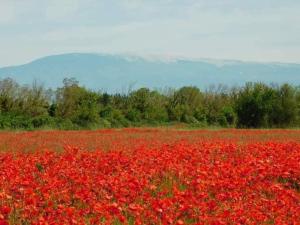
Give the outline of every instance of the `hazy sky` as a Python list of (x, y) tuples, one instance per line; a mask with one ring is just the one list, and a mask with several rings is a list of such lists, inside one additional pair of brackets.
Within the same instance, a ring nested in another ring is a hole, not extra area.
[(87, 52), (126, 53), (142, 55), (154, 55), (181, 56), (195, 58), (208, 58), (231, 59), (258, 61), (300, 62), (300, 0), (0, 0), (0, 66), (24, 63), (43, 56), (71, 52)]

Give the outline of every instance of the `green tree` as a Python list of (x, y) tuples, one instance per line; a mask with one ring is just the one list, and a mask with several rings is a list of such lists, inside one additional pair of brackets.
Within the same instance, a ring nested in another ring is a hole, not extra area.
[(10, 112), (16, 110), (16, 102), (19, 90), (19, 85), (13, 80), (9, 78), (5, 78), (7, 79), (0, 80), (0, 112), (3, 113)]
[(276, 90), (277, 96), (276, 103), (271, 113), (271, 116), (272, 124), (277, 127), (284, 127), (295, 126), (297, 121), (298, 108), (297, 107), (297, 95), (296, 88), (293, 87), (288, 84), (284, 84)]
[(247, 83), (245, 87), (241, 89), (238, 97), (236, 101), (236, 111), (238, 119), (238, 127), (248, 127), (253, 128), (264, 127), (268, 127), (272, 126), (271, 117), (272, 110), (274, 109), (276, 102), (276, 91), (264, 84), (260, 83)]
[(19, 105), (21, 105), (21, 110), (23, 115), (24, 114), (28, 115), (31, 117), (43, 116), (47, 116), (48, 114), (48, 110), (50, 102), (51, 96), (51, 92), (47, 91), (42, 85), (40, 85), (36, 82), (34, 82), (31, 87), (23, 87), (21, 90), (19, 98), (19, 103), (23, 103)]
[(65, 79), (63, 83), (65, 83), (63, 87), (58, 89), (56, 95), (56, 116), (63, 119), (67, 119), (76, 124), (83, 127), (95, 124), (99, 121), (99, 116), (100, 108), (98, 103), (100, 97), (98, 94), (79, 86), (78, 82), (74, 79)]
[(208, 124), (213, 125), (229, 126), (233, 126), (235, 121), (235, 119), (234, 118), (230, 119), (230, 117), (235, 117), (234, 113), (232, 112), (233, 104), (233, 99), (229, 90), (226, 86), (220, 85), (218, 86), (212, 86), (204, 93), (204, 97), (203, 106), (206, 117)]
[(165, 122), (168, 120), (168, 116), (166, 108), (166, 104), (167, 102), (165, 96), (161, 95), (158, 91), (151, 91), (147, 88), (142, 88), (137, 90), (130, 93), (129, 100), (130, 109), (128, 112), (127, 116), (132, 119), (135, 120), (142, 119), (140, 120), (145, 120), (149, 122)]
[(183, 87), (176, 91), (170, 96), (169, 100), (168, 109), (169, 117), (171, 120), (175, 120), (183, 122), (193, 123), (198, 121), (195, 117), (201, 118), (200, 117), (200, 112), (202, 112), (203, 106), (203, 96), (199, 89), (196, 87)]

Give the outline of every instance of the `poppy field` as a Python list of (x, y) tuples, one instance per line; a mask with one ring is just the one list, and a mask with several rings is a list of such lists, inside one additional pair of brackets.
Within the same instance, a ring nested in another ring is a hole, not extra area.
[(11, 224), (164, 224), (201, 224), (205, 225), (240, 224), (300, 224), (300, 130), (209, 130), (142, 129), (114, 129), (94, 131), (45, 131), (23, 132), (0, 132), (0, 225)]

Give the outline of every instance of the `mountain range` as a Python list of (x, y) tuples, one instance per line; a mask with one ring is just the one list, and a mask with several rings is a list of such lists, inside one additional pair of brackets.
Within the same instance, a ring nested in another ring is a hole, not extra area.
[(197, 59), (150, 57), (85, 53), (71, 53), (69, 54), (55, 55), (44, 57), (23, 65), (13, 66), (0, 68), (0, 79), (7, 77), (12, 78), (22, 84), (30, 84), (35, 80), (47, 87), (57, 88), (56, 87), (62, 86), (62, 80), (67, 77), (74, 77), (84, 86), (91, 89), (113, 92), (119, 92), (126, 91), (129, 87), (134, 89), (140, 87), (159, 88), (172, 87), (176, 88), (188, 85), (196, 86), (202, 89), (208, 88), (209, 86), (221, 84), (229, 86), (243, 85), (246, 82), (251, 82), (278, 83), (276, 84), (289, 83), (295, 85), (300, 85), (300, 64), (274, 63), (264, 63), (221, 60)]

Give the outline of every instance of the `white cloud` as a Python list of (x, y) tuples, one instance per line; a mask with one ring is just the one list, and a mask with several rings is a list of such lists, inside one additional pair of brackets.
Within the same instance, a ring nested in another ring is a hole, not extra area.
[(46, 3), (46, 19), (50, 20), (54, 20), (57, 21), (63, 19), (68, 19), (68, 17), (72, 17), (73, 20), (73, 15), (78, 11), (79, 7), (79, 0), (51, 0)]
[(1, 0), (0, 3), (0, 24), (7, 24), (13, 22), (15, 18), (14, 6), (14, 2), (13, 1), (5, 0)]
[[(142, 55), (148, 54), (175, 55), (198, 58), (216, 58), (264, 61), (300, 62), (300, 13), (300, 3), (292, 0), (279, 0), (275, 2), (270, 0), (246, 0), (242, 3), (238, 0), (184, 0), (154, 0), (150, 1), (138, 0), (55, 0), (48, 1), (32, 0), (24, 0), (21, 8), (19, 0), (16, 8), (13, 4), (6, 4), (6, 21), (12, 25), (4, 37), (0, 35), (0, 49), (4, 49), (9, 54), (0, 53), (0, 63), (14, 64), (44, 55), (56, 53), (71, 52), (95, 52), (130, 53)], [(24, 28), (23, 21), (32, 21), (29, 27)], [(5, 0), (0, 0), (0, 6), (4, 5)], [(19, 22), (19, 25), (13, 24), (11, 20)], [(0, 12), (4, 10), (0, 8)]]
[(134, 10), (139, 8), (143, 6), (144, 4), (145, 3), (141, 0), (121, 0), (120, 2), (122, 6), (126, 9), (130, 10)]

